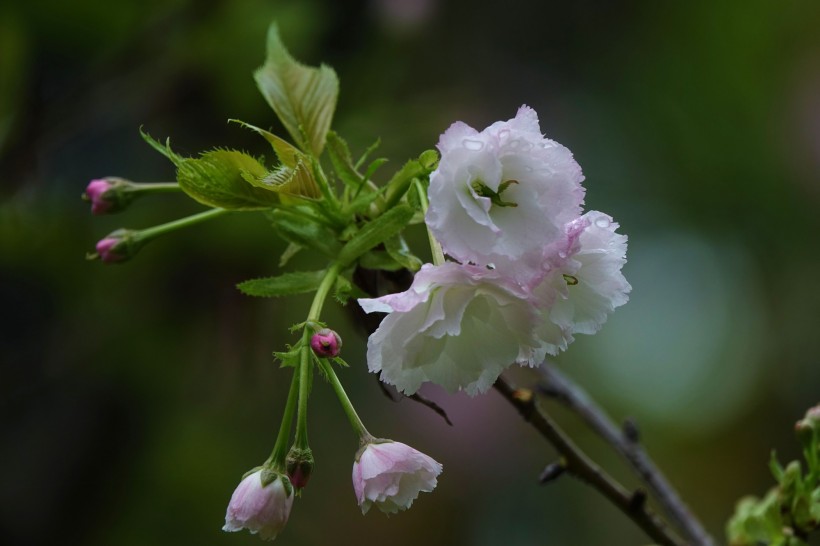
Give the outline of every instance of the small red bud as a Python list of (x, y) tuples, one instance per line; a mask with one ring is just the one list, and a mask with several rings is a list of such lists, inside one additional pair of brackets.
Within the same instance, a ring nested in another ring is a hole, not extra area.
[(322, 357), (334, 357), (338, 355), (342, 347), (342, 338), (334, 331), (328, 328), (324, 328), (313, 334), (310, 341), (311, 347), (316, 355)]

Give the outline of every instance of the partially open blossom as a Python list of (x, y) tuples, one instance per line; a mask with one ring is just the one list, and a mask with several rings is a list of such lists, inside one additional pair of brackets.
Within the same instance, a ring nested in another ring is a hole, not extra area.
[(452, 392), (463, 390), (472, 395), (488, 390), (503, 370), (514, 362), (534, 366), (541, 363), (544, 353), (533, 333), (538, 314), (527, 293), (519, 285), (495, 271), (483, 267), (447, 263), (440, 266), (425, 265), (416, 275), (412, 285), (407, 291), (374, 299), (360, 299), (359, 303), (366, 312), (385, 312), (390, 313), (368, 340), (368, 366), (371, 372), (380, 372), (381, 381), (395, 385), (402, 393), (413, 394), (426, 381), (431, 381)]
[(342, 347), (342, 338), (334, 331), (327, 328), (323, 328), (312, 335), (310, 342), (311, 347), (316, 355), (322, 357), (334, 357), (338, 355)]
[(612, 311), (627, 302), (631, 287), (621, 272), (626, 260), (627, 236), (616, 233), (618, 225), (609, 215), (596, 211), (591, 211), (567, 224), (565, 230), (567, 237), (565, 244), (552, 249), (548, 264), (549, 273), (535, 289), (534, 294), (542, 311), (542, 318), (537, 333), (548, 353), (555, 354), (566, 347), (573, 339), (573, 334), (594, 334), (600, 329)]
[(98, 215), (108, 213), (113, 207), (113, 202), (107, 198), (107, 193), (112, 189), (113, 184), (106, 179), (93, 179), (88, 185), (83, 196), (86, 200), (90, 201), (92, 213)]
[(355, 495), (363, 513), (367, 513), (372, 505), (376, 505), (382, 512), (390, 514), (409, 508), (421, 492), (430, 492), (437, 486), (437, 476), (442, 472), (442, 465), (430, 457), (403, 443), (386, 440), (377, 440), (368, 444), (358, 453), (353, 466), (352, 478)]
[(536, 275), (543, 261), (542, 250), (562, 238), (565, 223), (580, 215), (584, 192), (580, 184), (584, 177), (568, 148), (542, 136), (536, 112), (527, 106), (522, 106), (513, 120), (495, 123), (480, 133), (462, 122), (455, 123), (441, 136), (438, 147), (442, 155), (438, 168), (431, 174), (429, 192), (430, 204), (426, 217), (427, 224), (446, 252), (460, 261), (506, 268), (515, 277)]
[(233, 532), (246, 529), (266, 540), (273, 540), (286, 525), (291, 509), (294, 497), (293, 488), (287, 476), (262, 468), (250, 473), (244, 477), (232, 495), (226, 514), (224, 531)]

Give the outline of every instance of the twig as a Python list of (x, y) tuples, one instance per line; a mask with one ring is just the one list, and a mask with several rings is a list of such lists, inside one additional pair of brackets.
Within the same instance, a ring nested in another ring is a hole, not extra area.
[(516, 389), (501, 376), (494, 385), (497, 391), (519, 411), (523, 418), (535, 428), (552, 444), (565, 460), (567, 472), (592, 486), (638, 525), (653, 541), (665, 546), (685, 546), (684, 542), (677, 538), (661, 519), (656, 516), (645, 504), (646, 494), (639, 489), (632, 494), (588, 458), (564, 433), (538, 405), (531, 390), (524, 389)]
[(411, 395), (407, 395), (401, 392), (397, 392), (398, 398), (394, 396), (392, 391), (383, 383), (377, 377), (377, 381), (381, 390), (385, 396), (394, 402), (400, 402), (402, 399), (407, 398), (427, 407), (442, 417), (448, 425), (453, 426), (453, 424), (445, 410), (437, 403), (417, 393)]
[(640, 445), (637, 426), (630, 420), (625, 421), (623, 428), (618, 427), (608, 416), (604, 410), (579, 386), (553, 366), (544, 363), (539, 369), (544, 381), (540, 389), (545, 394), (556, 399), (575, 412), (594, 430), (610, 444), (625, 458), (656, 498), (664, 511), (682, 532), (685, 537), (697, 546), (714, 546), (714, 541), (681, 499), (675, 490)]

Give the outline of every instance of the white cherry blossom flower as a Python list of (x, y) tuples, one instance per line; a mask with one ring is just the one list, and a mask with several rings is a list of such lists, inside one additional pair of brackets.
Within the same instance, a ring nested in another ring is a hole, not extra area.
[(435, 383), (452, 392), (463, 390), (472, 395), (488, 390), (503, 370), (514, 362), (535, 367), (542, 362), (544, 351), (532, 333), (539, 316), (528, 292), (497, 271), (482, 267), (451, 263), (438, 266), (426, 265), (416, 274), (413, 284), (407, 291), (374, 299), (360, 299), (359, 303), (366, 312), (385, 312), (390, 313), (368, 340), (368, 366), (371, 372), (380, 372), (381, 381), (395, 385), (402, 393), (413, 394), (426, 380)]
[(438, 146), (442, 156), (437, 169), (431, 174), (429, 191), (430, 205), (426, 217), (427, 224), (446, 252), (461, 262), (501, 267), (518, 277), (536, 275), (543, 261), (542, 250), (562, 238), (565, 223), (580, 215), (584, 192), (580, 184), (583, 179), (581, 170), (568, 148), (542, 136), (536, 112), (527, 106), (521, 106), (515, 118), (504, 122), (497, 122), (480, 132), (461, 122), (456, 122), (441, 136)]
[(364, 447), (358, 454), (354, 463), (352, 475), (354, 491), (363, 514), (368, 512), (373, 504), (383, 512), (389, 514), (408, 509), (421, 492), (430, 492), (437, 486), (437, 476), (442, 472), (442, 465), (430, 457), (403, 443), (386, 440), (375, 440)]
[(615, 233), (619, 226), (609, 215), (596, 211), (591, 211), (566, 225), (565, 231), (567, 238), (563, 244), (553, 248), (548, 261), (549, 272), (533, 292), (538, 304), (543, 310), (537, 333), (542, 342), (542, 347), (548, 354), (556, 354), (573, 341), (573, 334), (594, 334), (600, 329), (614, 309), (626, 303), (631, 287), (621, 272), (626, 260), (627, 236)]
[(288, 520), (294, 497), (293, 487), (286, 476), (261, 468), (244, 477), (233, 493), (226, 512), (224, 531), (233, 532), (246, 529), (265, 540), (273, 540), (285, 526)]

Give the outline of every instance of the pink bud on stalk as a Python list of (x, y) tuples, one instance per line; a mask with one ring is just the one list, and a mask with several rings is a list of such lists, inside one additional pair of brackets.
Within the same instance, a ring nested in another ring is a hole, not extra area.
[(126, 259), (126, 256), (117, 252), (116, 247), (121, 243), (121, 239), (110, 237), (106, 237), (98, 242), (96, 246), (96, 250), (99, 257), (103, 263), (113, 263), (122, 261)]
[(96, 245), (96, 253), (87, 255), (88, 260), (99, 259), (105, 264), (118, 263), (128, 260), (137, 252), (144, 242), (140, 237), (138, 231), (126, 229), (119, 229), (112, 232), (102, 239)]
[(109, 192), (115, 185), (107, 179), (95, 179), (90, 181), (83, 195), (84, 199), (91, 202), (91, 210), (93, 214), (98, 215), (105, 214), (113, 211), (115, 205), (115, 201), (111, 200)]
[(339, 353), (342, 347), (342, 338), (334, 331), (328, 328), (324, 328), (314, 333), (309, 343), (315, 354), (320, 357), (336, 357)]

